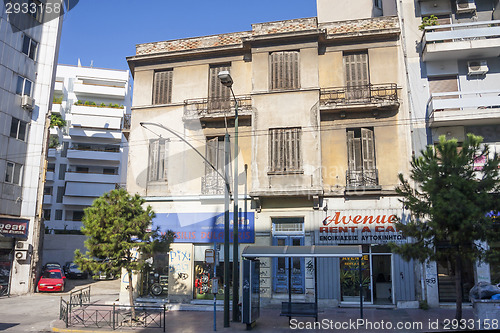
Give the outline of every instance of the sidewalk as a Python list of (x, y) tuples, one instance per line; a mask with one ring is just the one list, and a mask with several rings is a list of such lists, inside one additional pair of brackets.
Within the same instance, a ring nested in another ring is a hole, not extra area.
[[(358, 326), (359, 322), (360, 312), (358, 308), (343, 308), (327, 309), (319, 313), (319, 322), (314, 330), (314, 321), (310, 318), (293, 318), (290, 326), (287, 317), (281, 317), (279, 309), (273, 309), (262, 308), (260, 316), (251, 332), (287, 332), (294, 331), (317, 332), (333, 331), (338, 332), (386, 332), (390, 331), (399, 332), (446, 332), (457, 331), (450, 321), (454, 318), (455, 308), (445, 308), (425, 310), (415, 309), (385, 309), (369, 308), (364, 310), (364, 318), (366, 322), (364, 326)], [(203, 311), (169, 311), (166, 316), (166, 332), (184, 333), (195, 332), (213, 332), (213, 312)], [(150, 333), (163, 332), (163, 329), (155, 328), (126, 328), (114, 331), (108, 328), (98, 328), (72, 327), (66, 329), (63, 321), (54, 321), (52, 327), (53, 332), (139, 332)], [(223, 313), (217, 310), (217, 331), (224, 332), (246, 331), (246, 325), (232, 322), (229, 328), (223, 328)], [(463, 308), (463, 316), (468, 329), (473, 329), (472, 308)]]

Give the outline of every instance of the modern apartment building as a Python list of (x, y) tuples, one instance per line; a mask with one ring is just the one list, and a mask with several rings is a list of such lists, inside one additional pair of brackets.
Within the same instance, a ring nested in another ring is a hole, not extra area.
[[(40, 259), (40, 229), (43, 224), (41, 206), (41, 196), (44, 160), (47, 116), (52, 104), (51, 92), (53, 87), (59, 44), (62, 19), (43, 14), (42, 6), (35, 6), (37, 10), (27, 13), (23, 12), (8, 14), (2, 4), (0, 11), (0, 180), (0, 283), (2, 294), (6, 291), (11, 294), (22, 294), (34, 291)], [(39, 4), (37, 0), (30, 1)]]
[[(427, 145), (435, 143), (440, 135), (463, 141), (467, 133), (473, 133), (484, 137), (484, 142), (489, 144), (493, 153), (500, 153), (500, 115), (499, 111), (500, 101), (500, 17), (498, 1), (468, 0), (434, 0), (406, 1), (401, 1), (400, 15), (404, 23), (402, 27), (403, 34), (405, 59), (407, 66), (412, 129), (413, 150), (416, 154)], [(447, 262), (429, 262), (422, 266), (422, 282), (423, 297), (432, 306), (437, 306), (441, 302), (455, 301), (456, 297), (454, 286), (455, 275), (453, 263)], [(476, 262), (465, 262), (463, 266), (463, 290), (464, 300), (468, 301), (468, 292), (475, 283), (482, 281), (498, 283), (500, 278), (498, 274), (499, 268)], [(499, 246), (499, 244), (489, 244), (489, 246)], [(482, 161), (478, 161), (478, 169)]]
[[(155, 265), (156, 273), (168, 280), (168, 297), (173, 301), (213, 297), (204, 289), (203, 275), (211, 275), (204, 263), (204, 251), (223, 241), (224, 181), (185, 141), (189, 143), (222, 173), (224, 162), (225, 132), (229, 131), (233, 155), (235, 106), (230, 91), (222, 85), (217, 76), (222, 71), (229, 71), (234, 81), (233, 88), (238, 101), (239, 127), (238, 156), (231, 156), (232, 164), (238, 163), (238, 180), (239, 206), (243, 211), (238, 219), (240, 250), (249, 245), (359, 245), (363, 252), (364, 301), (375, 304), (417, 306), (416, 275), (413, 264), (389, 252), (388, 241), (406, 242), (392, 224), (396, 217), (405, 219), (406, 215), (394, 189), (398, 182), (397, 173), (407, 173), (411, 150), (407, 84), (402, 50), (401, 29), (394, 1), (361, 1), (345, 3), (318, 0), (318, 17), (254, 24), (250, 31), (141, 44), (136, 46), (136, 54), (128, 58), (134, 81), (127, 190), (144, 196), (157, 214), (154, 224), (176, 232), (177, 237), (167, 260)], [(360, 301), (355, 287), (357, 263), (350, 258), (320, 259), (316, 268), (308, 258), (292, 260), (261, 258), (260, 294), (264, 303), (280, 302), (286, 298), (290, 287), (295, 299), (312, 300), (317, 282), (320, 302), (333, 305)], [(160, 127), (166, 127), (182, 136), (181, 140)], [(222, 262), (216, 274), (222, 278)]]
[[(46, 180), (44, 191), (43, 209), (47, 233), (59, 233), (79, 231), (82, 225), (81, 221), (84, 209), (92, 204), (94, 199), (111, 190), (124, 185), (126, 172), (128, 149), (127, 139), (130, 119), (131, 95), (130, 75), (128, 71), (64, 65), (58, 65), (54, 90), (54, 101), (52, 113), (66, 122), (65, 126), (51, 128), (50, 132)], [(58, 258), (51, 252), (44, 253), (44, 260), (72, 261), (74, 248), (60, 254)]]

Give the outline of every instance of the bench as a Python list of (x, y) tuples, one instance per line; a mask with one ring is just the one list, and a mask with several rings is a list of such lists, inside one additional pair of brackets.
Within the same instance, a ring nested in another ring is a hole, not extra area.
[(292, 317), (314, 317), (316, 322), (318, 321), (318, 311), (317, 304), (315, 303), (291, 302), (292, 303), (286, 302), (282, 302), (282, 307), (280, 316), (285, 316), (289, 317), (289, 322)]

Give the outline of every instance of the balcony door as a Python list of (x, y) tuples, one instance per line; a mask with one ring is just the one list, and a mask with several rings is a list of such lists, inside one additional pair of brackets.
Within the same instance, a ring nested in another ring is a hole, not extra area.
[(346, 89), (346, 102), (351, 103), (369, 103), (370, 99), (370, 89), (369, 85), (370, 81), (369, 77), (368, 58), (368, 54), (365, 50), (364, 52), (348, 53), (344, 54), (343, 58), (345, 70)]
[(374, 133), (373, 128), (356, 128), (347, 130), (348, 160), (347, 186), (352, 187), (365, 186), (378, 186), (378, 181), (375, 157)]
[(230, 109), (230, 89), (222, 84), (218, 78), (218, 74), (222, 71), (230, 71), (230, 64), (224, 64), (222, 65), (214, 65), (210, 66), (209, 78), (208, 107), (208, 112), (214, 112), (226, 110)]

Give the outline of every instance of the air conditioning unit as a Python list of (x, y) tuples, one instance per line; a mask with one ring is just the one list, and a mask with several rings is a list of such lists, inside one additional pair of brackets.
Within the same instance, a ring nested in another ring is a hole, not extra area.
[(468, 75), (483, 75), (487, 73), (489, 69), (486, 60), (478, 60), (476, 61), (468, 61)]
[(16, 251), (15, 254), (15, 258), (20, 261), (24, 261), (28, 259), (28, 251)]
[(22, 97), (21, 104), (22, 107), (27, 110), (31, 110), (30, 111), (34, 109), (35, 102), (33, 98), (27, 95), (23, 95)]
[(475, 12), (476, 10), (476, 6), (474, 0), (457, 0), (456, 5), (456, 13), (460, 14), (461, 13)]
[(18, 251), (26, 251), (31, 252), (32, 250), (32, 245), (26, 242), (18, 241), (17, 241), (15, 245), (15, 250)]

